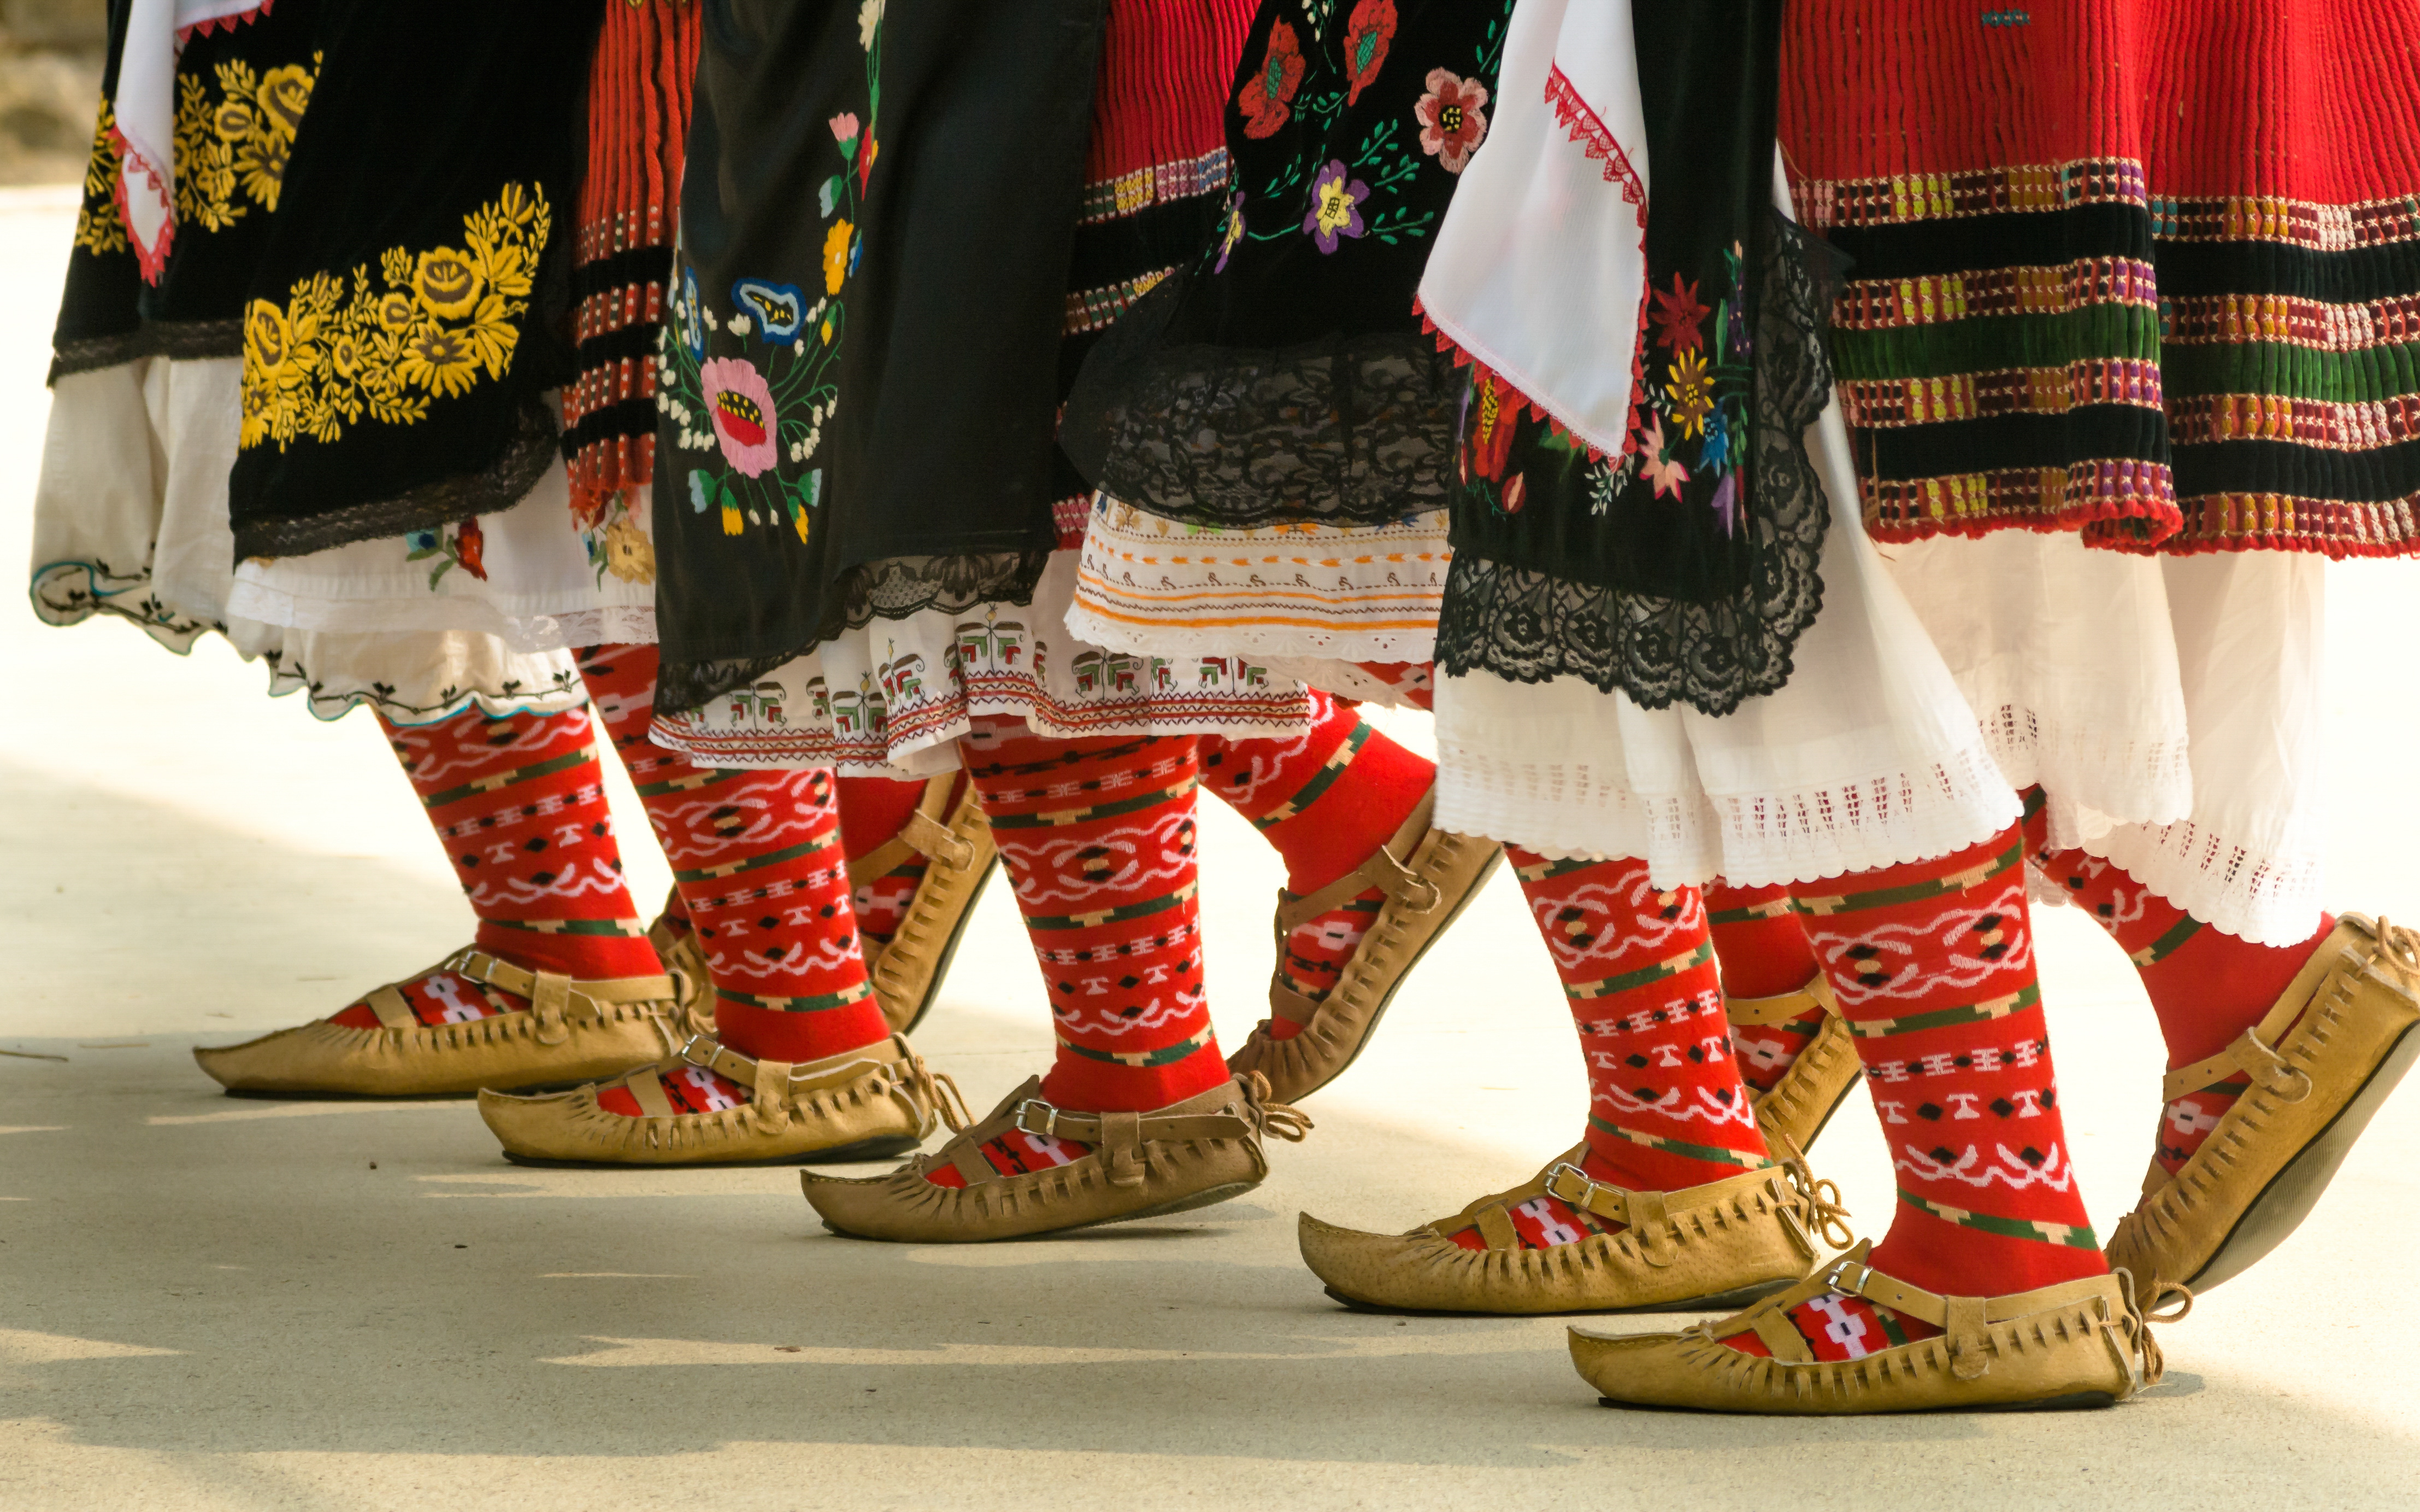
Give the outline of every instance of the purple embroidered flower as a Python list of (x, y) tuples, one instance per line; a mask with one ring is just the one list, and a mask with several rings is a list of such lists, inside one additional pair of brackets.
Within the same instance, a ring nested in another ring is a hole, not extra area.
[(1246, 194), (1238, 193), (1233, 195), (1228, 208), (1229, 215), (1214, 273), (1223, 273), (1235, 248), (1243, 239), (1247, 230), (1243, 210), (1246, 200)]
[(1727, 538), (1735, 534), (1738, 521), (1739, 484), (1740, 474), (1735, 471), (1722, 476), (1709, 502)]
[(1350, 171), (1342, 161), (1333, 161), (1319, 173), (1312, 189), (1311, 208), (1303, 224), (1303, 232), (1313, 237), (1322, 254), (1330, 255), (1338, 250), (1342, 237), (1361, 238), (1367, 229), (1359, 206), (1372, 194), (1367, 182), (1350, 178)]

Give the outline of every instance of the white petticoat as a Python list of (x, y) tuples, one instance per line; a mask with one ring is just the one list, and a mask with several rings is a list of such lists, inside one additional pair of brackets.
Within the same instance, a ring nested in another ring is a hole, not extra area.
[(1435, 701), (1439, 764), (1437, 821), (1443, 827), (1506, 841), (1548, 856), (1643, 857), (1658, 886), (1699, 885), (1719, 875), (1741, 887), (1804, 882), (1942, 856), (1992, 838), (2018, 819), (2019, 801), (1990, 755), (1972, 712), (1862, 530), (1837, 405), (1808, 432), (1808, 448), (1831, 499), (1832, 521), (1822, 558), (1823, 609), (1795, 646), (1792, 674), (1785, 687), (1716, 718), (1683, 705), (1653, 711), (1573, 677), (1527, 686), (1486, 673), (1439, 677)]
[(1993, 756), (2014, 784), (2041, 783), (2051, 799), (2052, 841), (2107, 857), (2195, 918), (2256, 943), (2284, 945), (2307, 939), (2322, 914), (2321, 691), (2325, 562), (2308, 553), (2240, 552), (2158, 559), (2086, 548), (2074, 535), (2002, 532), (1981, 540), (1942, 539), (1887, 548), (1893, 572), (1982, 722)]
[(1310, 702), (1302, 684), (1246, 658), (1195, 650), (1163, 656), (1115, 651), (1079, 640), (1064, 627), (1077, 579), (1078, 552), (1054, 553), (1029, 605), (993, 604), (873, 621), (691, 712), (657, 717), (652, 739), (706, 765), (722, 768), (834, 766), (845, 772), (923, 777), (958, 766), (957, 741), (979, 715), (1021, 717), (1039, 734), (1060, 738), (1211, 733), (1241, 738), (1297, 734), (1310, 721)]
[(1101, 495), (1095, 501), (1078, 558), (1074, 600), (1065, 623), (1075, 636), (1111, 650), (1177, 661), (1207, 656), (1246, 659), (1328, 691), (1385, 703), (1404, 702), (1400, 688), (1359, 669), (1361, 663), (1425, 663), (1432, 656), (1450, 556), (1447, 512), (1435, 511), (1376, 526), (1287, 525), (1244, 531), (1171, 522)]
[(36, 501), (31, 599), (45, 622), (69, 625), (101, 613), (130, 620), (170, 649), (184, 653), (205, 631), (221, 631), (244, 656), (268, 663), (272, 696), (303, 691), (314, 715), (329, 719), (365, 703), (399, 725), (439, 721), (475, 705), (494, 715), (521, 710), (552, 713), (581, 705), (586, 695), (567, 654), (516, 648), (495, 634), (461, 628), (397, 630), (375, 622), (302, 625), (246, 618), (231, 606), (235, 569), (226, 482), (238, 448), (240, 360), (172, 361), (155, 358), (60, 378), (54, 390)]

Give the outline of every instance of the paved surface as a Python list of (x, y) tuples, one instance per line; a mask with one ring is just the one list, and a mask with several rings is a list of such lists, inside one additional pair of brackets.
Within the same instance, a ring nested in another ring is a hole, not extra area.
[[(979, 1250), (865, 1245), (821, 1235), (787, 1173), (535, 1173), (504, 1165), (464, 1103), (357, 1105), (225, 1100), (191, 1066), (187, 1047), (313, 1018), (459, 944), (469, 920), (408, 790), (365, 716), (322, 726), (214, 640), (180, 662), (119, 624), (51, 631), (14, 609), (0, 612), (0, 949), (12, 966), (0, 1047), (65, 1059), (0, 1058), (0, 1506), (303, 1507), (709, 1504), (716, 1506), (2356, 1506), (2420, 1504), (2420, 1427), (2409, 1364), (2420, 1329), (2402, 1304), (2420, 1238), (2420, 1193), (2403, 1158), (2420, 1126), (2420, 1093), (2391, 1103), (2319, 1212), (2273, 1259), (2165, 1331), (2169, 1380), (2136, 1404), (2094, 1415), (1943, 1417), (1808, 1425), (1602, 1411), (1567, 1365), (1558, 1322), (1368, 1319), (1330, 1306), (1293, 1252), (1295, 1212), (1403, 1228), (1523, 1177), (1575, 1137), (1584, 1098), (1565, 1011), (1503, 875), (1406, 990), (1364, 1062), (1312, 1106), (1321, 1127), (1251, 1198), (1159, 1226)], [(2336, 577), (2337, 896), (2364, 910), (2420, 918), (2420, 883), (2402, 861), (2419, 823), (2397, 793), (2416, 727), (2407, 679), (2411, 578), (2354, 567)], [(2160, 1057), (2148, 1007), (2118, 950), (2081, 918), (2053, 915), (2040, 927), (2054, 1032), (2092, 1214), (2104, 1227), (2128, 1206), (2149, 1147)], [(22, 583), (47, 328), (70, 212), (39, 193), (0, 204), (0, 579)], [(1040, 987), (1004, 888), (988, 897), (922, 1046), (985, 1106), (1046, 1061)], [(1204, 806), (1217, 1016), (1231, 1039), (1253, 1022), (1278, 868), (1248, 826)], [(1890, 1188), (1872, 1117), (1859, 1099), (1825, 1135), (1818, 1164), (1879, 1227)], [(659, 895), (667, 876), (617, 771), (616, 802), (641, 896)]]

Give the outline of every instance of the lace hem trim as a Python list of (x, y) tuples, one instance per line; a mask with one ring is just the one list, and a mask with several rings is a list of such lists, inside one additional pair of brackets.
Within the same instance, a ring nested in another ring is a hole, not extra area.
[(2263, 853), (2185, 820), (2164, 825), (2127, 825), (2086, 843), (2084, 848), (2119, 866), (2149, 889), (2207, 924), (2257, 945), (2287, 946), (2308, 939), (2323, 914), (2324, 860), (2320, 851), (2280, 850)]
[(105, 336), (72, 339), (55, 344), (46, 383), (54, 384), (62, 377), (119, 365), (149, 356), (179, 361), (241, 357), (243, 330), (239, 319), (214, 321), (146, 322), (133, 332)]

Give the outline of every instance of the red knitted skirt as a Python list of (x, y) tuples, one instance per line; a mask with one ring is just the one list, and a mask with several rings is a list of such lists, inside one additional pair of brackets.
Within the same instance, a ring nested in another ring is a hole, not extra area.
[(2420, 0), (1796, 0), (1787, 19), (1781, 130), (1805, 221), (1854, 260), (1834, 314), (1833, 354), (1856, 446), (1869, 529), (1884, 541), (2024, 528), (2081, 530), (2091, 544), (2138, 551), (2308, 550), (2335, 557), (2412, 555), (2420, 544)]

